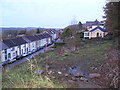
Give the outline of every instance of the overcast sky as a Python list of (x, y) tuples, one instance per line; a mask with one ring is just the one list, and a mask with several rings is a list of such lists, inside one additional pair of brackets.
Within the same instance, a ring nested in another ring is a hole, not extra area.
[(0, 13), (3, 13), (1, 14), (0, 15), (0, 20), (2, 23), (0, 22), (1, 27), (2, 26), (13, 27), (33, 27), (50, 28), (63, 28), (71, 24), (72, 19), (75, 18), (76, 18), (77, 21), (81, 21), (83, 23), (87, 21), (94, 21), (95, 19), (102, 20), (103, 20), (102, 16), (104, 15), (103, 9), (104, 3), (105, 5), (105, 0), (0, 0)]

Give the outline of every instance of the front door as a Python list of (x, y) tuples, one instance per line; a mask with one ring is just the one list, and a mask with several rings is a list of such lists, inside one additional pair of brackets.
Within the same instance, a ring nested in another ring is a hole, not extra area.
[(99, 37), (99, 33), (97, 33), (97, 37)]

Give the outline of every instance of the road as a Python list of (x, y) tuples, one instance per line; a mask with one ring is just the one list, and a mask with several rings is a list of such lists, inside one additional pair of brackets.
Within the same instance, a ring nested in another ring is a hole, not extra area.
[(34, 56), (41, 54), (39, 53), (44, 53), (46, 51), (51, 50), (50, 46), (51, 47), (55, 44), (53, 44), (49, 46), (44, 48), (45, 49), (42, 49), (30, 55), (23, 58), (19, 60), (17, 60), (14, 62), (10, 64), (8, 64), (3, 67), (3, 71), (9, 70), (10, 69), (28, 60), (29, 59), (30, 59)]

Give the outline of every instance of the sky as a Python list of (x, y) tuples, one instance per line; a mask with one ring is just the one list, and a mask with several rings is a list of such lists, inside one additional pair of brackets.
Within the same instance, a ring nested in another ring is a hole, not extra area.
[(64, 28), (69, 25), (70, 25), (73, 20), (76, 20), (78, 24), (79, 20), (80, 21), (83, 23), (85, 23), (87, 21), (95, 21), (97, 18), (99, 21), (103, 20), (102, 16), (104, 15), (103, 8), (103, 7), (105, 4), (105, 0), (0, 0), (0, 26), (3, 27), (33, 27), (50, 28)]

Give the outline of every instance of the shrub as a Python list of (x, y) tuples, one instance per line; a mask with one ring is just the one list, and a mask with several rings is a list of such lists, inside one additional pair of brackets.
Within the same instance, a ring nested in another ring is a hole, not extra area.
[(55, 42), (54, 44), (54, 48), (56, 48), (60, 46), (64, 46), (66, 44), (62, 42), (63, 43)]

